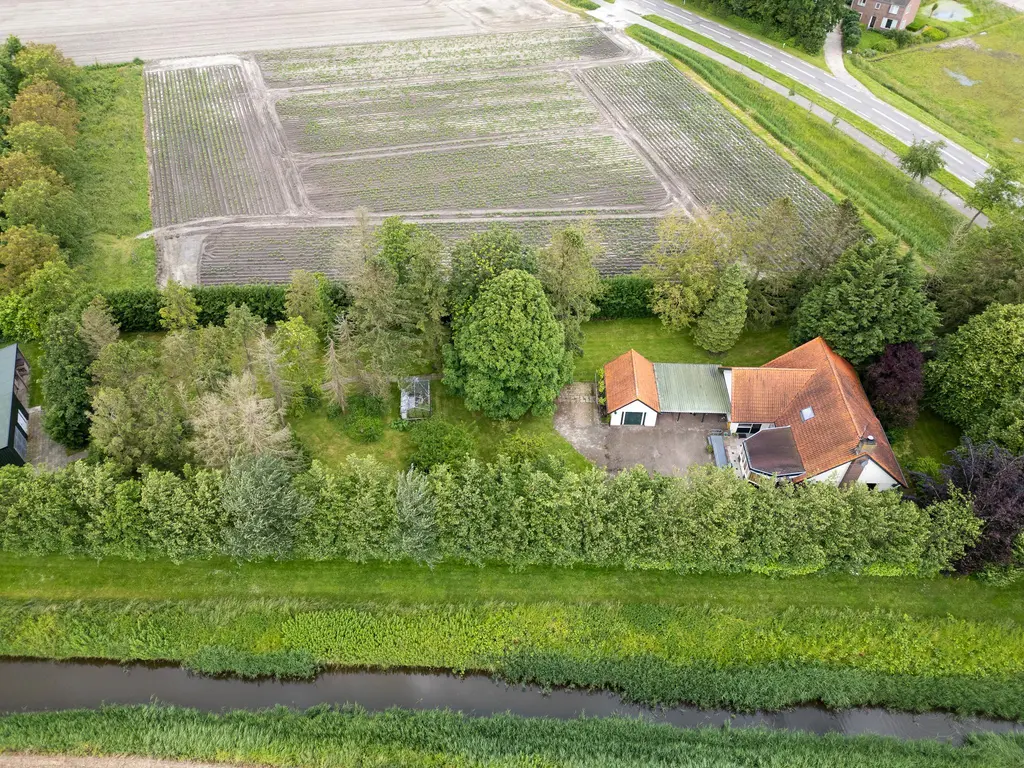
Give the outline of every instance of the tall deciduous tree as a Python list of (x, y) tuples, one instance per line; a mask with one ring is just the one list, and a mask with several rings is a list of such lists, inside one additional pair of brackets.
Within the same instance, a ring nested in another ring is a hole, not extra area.
[(396, 490), (396, 529), (399, 539), (394, 548), (400, 555), (415, 562), (431, 565), (439, 559), (437, 544), (436, 504), (427, 474), (410, 469), (404, 473), (399, 474)]
[(523, 243), (519, 235), (506, 226), (498, 225), (483, 233), (476, 234), (456, 244), (451, 253), (451, 272), (448, 294), (449, 308), (455, 324), (469, 311), (484, 283), (508, 270), (521, 270), (532, 274), (537, 272), (536, 254)]
[(6, 217), (6, 226), (18, 226), (30, 224), (59, 238), (62, 245), (73, 250), (79, 246), (82, 227), (82, 220), (73, 194), (62, 184), (56, 185), (45, 179), (30, 179), (4, 193), (0, 201), (0, 206)]
[(970, 320), (940, 342), (937, 357), (926, 365), (926, 384), (931, 404), (940, 415), (964, 429), (972, 438), (983, 439), (987, 436), (993, 415), (1009, 394), (1024, 391), (1024, 304), (1005, 305), (995, 304)]
[(119, 326), (115, 321), (108, 303), (102, 295), (96, 295), (83, 311), (80, 328), (80, 335), (88, 348), (92, 359), (98, 358), (103, 349), (112, 344), (117, 342), (119, 338)]
[(464, 394), (467, 407), (497, 419), (517, 419), (530, 412), (538, 414), (550, 413), (560, 389), (571, 377), (571, 355), (564, 347), (564, 331), (554, 316), (540, 283), (536, 278), (522, 270), (509, 270), (488, 281), (463, 322), (455, 330), (453, 344), (446, 353), (445, 383), (458, 393)]
[(230, 335), (235, 345), (241, 352), (244, 361), (243, 366), (244, 370), (251, 372), (258, 352), (258, 341), (264, 337), (266, 332), (266, 321), (252, 312), (248, 305), (244, 304), (240, 306), (233, 304), (228, 307), (224, 327)]
[(300, 412), (308, 399), (318, 397), (323, 373), (321, 368), (317, 334), (300, 316), (277, 324), (272, 340), (280, 367), (280, 375), (286, 385), (297, 397), (293, 398), (291, 406), (294, 411)]
[(709, 352), (716, 353), (724, 352), (733, 347), (741, 334), (747, 318), (747, 287), (743, 269), (737, 264), (733, 264), (723, 270), (713, 297), (706, 310), (697, 320), (693, 335), (694, 342)]
[(17, 50), (13, 57), (13, 64), (23, 78), (21, 85), (36, 83), (40, 81), (52, 81), (64, 89), (69, 89), (73, 86), (77, 68), (72, 60), (64, 56), (54, 44), (30, 43)]
[(11, 227), (0, 234), (0, 292), (6, 292), (20, 288), (32, 273), (46, 262), (62, 260), (57, 238), (51, 234), (41, 231), (31, 224), (21, 226)]
[(1013, 555), (1015, 542), (1024, 530), (1024, 456), (1016, 455), (990, 442), (980, 444), (964, 439), (960, 446), (949, 454), (948, 463), (943, 466), (940, 481), (924, 477), (923, 490), (926, 499), (949, 499), (952, 487), (973, 499), (974, 511), (984, 524), (976, 544), (968, 550), (957, 566), (958, 570), (968, 573), (980, 570), (989, 564), (1010, 564)]
[(842, 356), (856, 365), (882, 352), (887, 344), (909, 341), (920, 343), (933, 338), (938, 316), (933, 303), (926, 298), (923, 289), (923, 277), (911, 253), (900, 255), (895, 240), (860, 244), (849, 250), (804, 297), (797, 309), (791, 335), (795, 343), (801, 343), (820, 335)]
[(1024, 303), (1024, 213), (1011, 212), (994, 218), (989, 227), (964, 229), (954, 235), (938, 266), (930, 285), (930, 289), (941, 312), (944, 325), (951, 328), (959, 325), (992, 303)]
[(865, 387), (869, 395), (876, 414), (885, 425), (891, 427), (910, 427), (917, 421), (919, 404), (924, 392), (924, 357), (917, 345), (911, 342), (887, 345), (880, 359), (867, 368), (864, 379)]
[(161, 325), (164, 329), (172, 331), (198, 328), (198, 321), (199, 307), (192, 294), (187, 288), (171, 278), (162, 292), (161, 299), (161, 307), (159, 311)]
[(6, 133), (6, 140), (11, 146), (13, 150), (38, 156), (41, 162), (66, 177), (73, 168), (75, 163), (74, 149), (68, 140), (58, 129), (32, 121), (28, 121), (9, 128)]
[(42, 381), (42, 391), (47, 405), (43, 413), (44, 428), (51, 438), (68, 447), (79, 448), (86, 444), (89, 431), (88, 410), (90, 406), (89, 386), (91, 382), (88, 370), (90, 362), (89, 351), (79, 334), (77, 325), (70, 313), (52, 316), (46, 326), (43, 338), (44, 371)]
[(791, 292), (794, 278), (803, 266), (805, 227), (789, 197), (783, 197), (766, 206), (752, 226), (746, 251), (747, 285), (746, 318), (752, 326), (766, 328), (776, 325), (791, 309)]
[(658, 240), (651, 254), (653, 265), (644, 272), (653, 279), (652, 309), (665, 325), (674, 330), (682, 330), (690, 326), (705, 309), (712, 298), (718, 281), (719, 270), (742, 259), (749, 241), (750, 224), (744, 218), (719, 211), (712, 211), (706, 216), (692, 221), (681, 214), (672, 214), (663, 219), (658, 230)]
[(309, 327), (321, 334), (326, 329), (327, 317), (320, 285), (315, 275), (309, 271), (300, 269), (292, 272), (291, 281), (286, 290), (285, 299), (285, 311), (289, 318), (301, 317)]
[(283, 559), (289, 556), (293, 548), (296, 525), (302, 513), (302, 500), (293, 485), (291, 476), (284, 461), (280, 458), (268, 455), (236, 457), (232, 462), (221, 489), (221, 502), (230, 524), (226, 539), (229, 553), (238, 560)]
[(4, 194), (8, 189), (12, 189), (29, 180), (44, 180), (56, 187), (63, 185), (64, 181), (57, 171), (43, 163), (38, 154), (34, 152), (13, 151), (0, 156), (0, 195)]
[(538, 276), (545, 290), (556, 318), (563, 325), (567, 348), (575, 354), (581, 355), (583, 342), (582, 324), (588, 321), (596, 309), (594, 300), (600, 293), (600, 279), (594, 263), (603, 250), (593, 225), (586, 223), (575, 224), (555, 232), (549, 245), (540, 251), (538, 261)]
[(941, 140), (931, 142), (924, 140), (915, 140), (912, 144), (900, 158), (900, 168), (918, 182), (940, 170), (945, 166), (945, 162), (942, 158), (942, 150), (946, 147), (946, 143)]
[(981, 178), (977, 180), (967, 197), (966, 202), (977, 210), (970, 222), (975, 221), (979, 215), (994, 208), (1003, 208), (1018, 209), (1024, 206), (1024, 187), (1017, 178), (1019, 171), (1015, 166), (1004, 161), (999, 161), (990, 166)]
[(191, 447), (196, 457), (208, 467), (226, 468), (235, 457), (266, 455), (289, 459), (294, 457), (290, 429), (279, 422), (273, 399), (260, 397), (253, 375), (247, 372), (227, 379), (219, 391), (206, 393), (191, 404), (193, 436), (191, 440)]
[(10, 123), (13, 127), (25, 122), (35, 122), (41, 125), (48, 125), (58, 130), (73, 144), (76, 136), (79, 117), (76, 101), (68, 96), (60, 86), (50, 80), (39, 80), (33, 83), (21, 87), (8, 109)]

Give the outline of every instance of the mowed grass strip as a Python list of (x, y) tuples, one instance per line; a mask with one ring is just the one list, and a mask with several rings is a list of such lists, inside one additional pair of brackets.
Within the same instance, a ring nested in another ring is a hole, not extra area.
[(431, 569), (410, 563), (292, 562), (239, 563), (223, 558), (174, 564), (160, 561), (132, 562), (111, 558), (100, 561), (53, 556), (27, 557), (0, 555), (0, 600), (110, 600), (114, 601), (292, 599), (313, 600), (336, 606), (370, 603), (413, 606), (438, 604), (475, 605), (491, 602), (554, 603), (567, 605), (640, 603), (671, 607), (701, 603), (736, 611), (759, 610), (779, 613), (793, 607), (892, 611), (923, 618), (953, 617), (972, 622), (1010, 622), (1024, 626), (1024, 582), (997, 588), (969, 578), (928, 579), (827, 574), (780, 579), (754, 574), (716, 574), (680, 575), (668, 572), (583, 568), (524, 567), (513, 572), (506, 568), (440, 564)]
[(677, 60), (701, 77), (735, 104), (749, 113), (756, 121), (887, 229), (917, 249), (927, 258), (937, 253), (948, 241), (950, 235), (965, 219), (948, 205), (861, 145), (784, 98), (696, 52), (644, 27), (633, 25), (626, 30), (636, 39)]
[(281, 709), (257, 713), (237, 712), (214, 714), (181, 708), (112, 706), (97, 710), (14, 714), (0, 718), (0, 751), (92, 756), (103, 755), (278, 766), (313, 765), (331, 768), (365, 765), (439, 766), (510, 766), (543, 765), (552, 768), (575, 768), (598, 765), (625, 768), (696, 764), (702, 768), (822, 766), (833, 768), (1009, 768), (1024, 763), (1024, 740), (1020, 736), (988, 734), (969, 736), (963, 746), (876, 737), (823, 736), (753, 729), (679, 729), (634, 718), (583, 718), (563, 721), (500, 715), (482, 718), (449, 711), (389, 711), (376, 714), (353, 708), (334, 710), (322, 707), (300, 712)]
[(81, 167), (74, 179), (76, 194), (88, 227), (81, 262), (87, 281), (98, 290), (153, 286), (156, 278), (156, 255), (153, 239), (136, 239), (137, 235), (152, 229), (149, 201), (149, 178), (145, 142), (143, 103), (143, 68), (140, 63), (127, 65), (86, 67), (78, 72), (74, 90), (81, 113), (76, 155)]
[(882, 705), (904, 710), (944, 709), (1010, 718), (1024, 718), (1024, 628), (1009, 622), (970, 622), (953, 618), (918, 618), (894, 612), (795, 608), (776, 613), (759, 608), (731, 610), (700, 603), (677, 607), (630, 604), (485, 603), (478, 605), (389, 606), (385, 605), (336, 606), (314, 601), (225, 599), (180, 602), (172, 601), (0, 601), (0, 655), (59, 659), (168, 660), (210, 673), (310, 675), (318, 666), (383, 669), (427, 668), (457, 672), (482, 672), (508, 681), (620, 691), (628, 699), (651, 704), (690, 703), (747, 710), (774, 709), (818, 700), (832, 707)]

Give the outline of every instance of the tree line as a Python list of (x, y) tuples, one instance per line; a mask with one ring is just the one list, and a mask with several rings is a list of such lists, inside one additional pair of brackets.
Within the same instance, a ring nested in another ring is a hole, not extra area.
[(459, 466), (397, 472), (370, 458), (351, 457), (336, 470), (316, 462), (295, 475), (279, 456), (236, 456), (225, 469), (187, 467), (180, 474), (146, 467), (132, 476), (114, 462), (79, 462), (52, 474), (11, 466), (0, 469), (0, 548), (10, 553), (181, 560), (226, 555), (241, 560), (284, 559), (441, 562), (514, 565), (592, 566), (701, 572), (809, 573), (829, 570), (886, 575), (933, 575), (953, 568), (978, 540), (980, 525), (967, 498), (956, 492), (923, 508), (892, 492), (872, 492), (860, 485), (840, 488), (824, 484), (754, 488), (728, 470), (700, 466), (683, 479), (651, 475), (641, 466), (613, 475), (597, 469), (575, 472), (547, 457), (502, 456), (489, 465), (470, 458)]

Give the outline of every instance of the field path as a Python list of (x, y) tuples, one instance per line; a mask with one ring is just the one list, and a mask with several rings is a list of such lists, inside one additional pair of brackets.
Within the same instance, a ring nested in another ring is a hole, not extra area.
[[(644, 26), (668, 38), (720, 60), (717, 55), (696, 43), (645, 20), (642, 16), (653, 14), (661, 16), (766, 65), (829, 98), (908, 145), (915, 140), (944, 141), (947, 145), (943, 152), (949, 171), (966, 183), (972, 185), (987, 171), (988, 163), (920, 122), (870, 94), (833, 75), (779, 49), (723, 25), (684, 10), (663, 0), (620, 0), (613, 5), (603, 4), (599, 10), (591, 12), (594, 17), (620, 28), (633, 24)], [(763, 78), (757, 74), (754, 78), (761, 82)]]

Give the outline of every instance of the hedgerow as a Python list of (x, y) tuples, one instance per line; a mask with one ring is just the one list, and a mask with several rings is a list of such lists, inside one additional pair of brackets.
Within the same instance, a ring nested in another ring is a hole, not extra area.
[(823, 484), (754, 488), (728, 470), (699, 466), (682, 479), (650, 474), (639, 466), (613, 476), (595, 468), (580, 471), (500, 457), (494, 464), (470, 459), (453, 468), (443, 464), (424, 475), (413, 470), (402, 485), (396, 473), (375, 459), (351, 457), (336, 471), (317, 462), (295, 478), (294, 512), (277, 521), (274, 548), (239, 549), (236, 544), (253, 525), (235, 502), (235, 483), (219, 471), (187, 468), (183, 476), (146, 468), (127, 480), (113, 464), (78, 463), (52, 474), (25, 467), (0, 467), (0, 552), (188, 560), (222, 554), (246, 560), (267, 557), (318, 560), (454, 562), (477, 564), (595, 566), (687, 572), (740, 572), (803, 574), (829, 570), (880, 575), (932, 575), (950, 569), (977, 537), (980, 525), (968, 500), (959, 495), (922, 509), (896, 492), (874, 492), (859, 484), (844, 488)]
[(877, 736), (851, 737), (753, 729), (680, 729), (639, 719), (587, 717), (567, 720), (521, 718), (510, 714), (476, 717), (445, 710), (367, 712), (361, 709), (318, 707), (302, 712), (280, 708), (259, 712), (203, 713), (195, 710), (151, 705), (136, 707), (112, 706), (97, 710), (13, 714), (0, 718), (0, 751), (95, 755), (137, 755), (151, 758), (280, 766), (309, 765), (337, 768), (359, 765), (456, 766), (512, 766), (541, 765), (559, 768), (602, 765), (624, 768), (698, 764), (704, 768), (756, 765), (766, 768), (789, 768), (796, 765), (848, 768), (1008, 768), (1024, 761), (1024, 739), (1018, 734), (985, 734), (968, 736), (963, 747), (924, 740), (901, 741)]
[[(188, 289), (199, 306), (198, 323), (203, 326), (211, 324), (218, 325), (223, 324), (229, 305), (247, 305), (252, 312), (270, 324), (286, 319), (285, 300), (286, 285), (249, 284), (240, 285), (196, 286)], [(112, 313), (122, 332), (131, 331), (161, 331), (163, 327), (160, 322), (159, 310), (162, 305), (162, 293), (157, 287), (110, 291), (104, 294)], [(327, 298), (336, 308), (344, 308), (348, 303), (344, 286), (339, 283), (329, 283)]]
[(320, 600), (218, 600), (200, 601), (0, 601), (0, 655), (183, 662), (206, 673), (236, 672), (246, 675), (308, 676), (323, 667), (394, 669), (418, 668), (487, 673), (511, 681), (617, 690), (630, 699), (651, 704), (690, 703), (750, 710), (820, 701), (835, 707), (875, 704), (910, 710), (938, 708), (1016, 718), (1024, 716), (1024, 631), (1018, 625), (943, 617), (912, 617), (896, 612), (798, 607), (780, 612), (755, 606), (727, 608), (707, 605), (500, 603), (412, 606), (346, 605)]
[(651, 305), (651, 289), (654, 282), (649, 278), (638, 275), (622, 275), (601, 280), (601, 292), (595, 300), (596, 310), (593, 317), (600, 319), (627, 319), (653, 317)]

